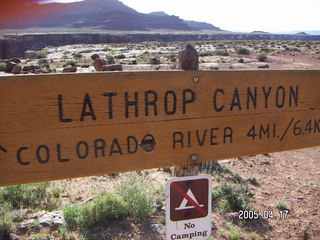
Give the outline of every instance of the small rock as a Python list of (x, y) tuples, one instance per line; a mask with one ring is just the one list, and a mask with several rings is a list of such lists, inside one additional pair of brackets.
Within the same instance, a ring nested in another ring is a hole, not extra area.
[(161, 235), (164, 235), (165, 233), (165, 226), (161, 224), (151, 224), (150, 226), (153, 231)]
[(31, 50), (27, 50), (26, 52), (25, 50), (25, 58), (35, 58), (36, 56), (36, 51)]
[(91, 66), (86, 64), (84, 65), (82, 65), (81, 68), (89, 68)]
[(33, 72), (36, 74), (38, 74), (42, 73), (42, 69), (37, 69)]
[(67, 66), (69, 67), (65, 67), (62, 72), (77, 72), (77, 67)]
[(17, 74), (21, 74), (22, 70), (22, 67), (18, 65), (17, 65), (12, 69), (11, 73)]
[(122, 65), (118, 64), (114, 64), (116, 65), (103, 65), (102, 67), (102, 71), (121, 71), (123, 70)]
[(104, 65), (106, 65), (107, 64), (105, 60), (98, 58), (95, 59), (93, 64), (96, 71), (102, 71), (103, 64)]
[(258, 68), (269, 68), (269, 65), (268, 64), (264, 64), (262, 65), (258, 65)]
[(10, 73), (13, 69), (16, 65), (17, 67), (17, 64), (13, 62), (8, 62), (6, 65), (5, 70), (3, 70), (7, 73)]
[(9, 62), (13, 62), (17, 64), (22, 62), (21, 61), (21, 60), (17, 58), (13, 58), (9, 60)]
[(235, 212), (236, 213), (229, 213), (224, 216), (229, 220), (227, 221), (232, 221), (233, 223), (237, 223), (239, 220), (239, 213)]
[(92, 56), (91, 54), (91, 58), (94, 62), (95, 59), (100, 58), (100, 55), (98, 54), (93, 54)]

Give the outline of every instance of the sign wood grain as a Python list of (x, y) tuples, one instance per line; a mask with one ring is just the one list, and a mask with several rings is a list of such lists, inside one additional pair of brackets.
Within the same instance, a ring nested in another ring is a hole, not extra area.
[(310, 147), (320, 145), (320, 70), (312, 71), (225, 71), (213, 72), (193, 71), (98, 73), (19, 76), (0, 77), (0, 186), (129, 171), (191, 163), (191, 155), (197, 154), (197, 162), (211, 161), (220, 159)]

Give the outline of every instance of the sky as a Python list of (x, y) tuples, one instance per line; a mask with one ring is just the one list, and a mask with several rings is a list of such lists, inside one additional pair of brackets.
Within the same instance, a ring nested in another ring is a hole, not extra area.
[[(210, 23), (224, 30), (247, 32), (255, 31), (278, 32), (286, 32), (300, 30), (308, 31), (309, 30), (315, 30), (320, 31), (320, 0), (230, 0), (198, 0), (190, 2), (183, 0), (162, 0), (158, 1), (144, 0), (119, 0), (126, 5), (142, 13), (149, 13), (155, 11), (163, 11), (170, 15), (175, 15), (186, 20), (192, 20), (206, 22)], [(76, 0), (50, 0), (48, 1), (71, 2)]]

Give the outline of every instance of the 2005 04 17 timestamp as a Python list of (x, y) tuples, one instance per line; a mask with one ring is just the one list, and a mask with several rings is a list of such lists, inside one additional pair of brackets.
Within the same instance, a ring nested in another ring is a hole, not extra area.
[(289, 215), (289, 210), (280, 210), (276, 212), (275, 212), (272, 210), (265, 210), (261, 212), (258, 211), (260, 210), (240, 210), (239, 213), (239, 217), (237, 217), (241, 220), (245, 220), (262, 219), (287, 219)]

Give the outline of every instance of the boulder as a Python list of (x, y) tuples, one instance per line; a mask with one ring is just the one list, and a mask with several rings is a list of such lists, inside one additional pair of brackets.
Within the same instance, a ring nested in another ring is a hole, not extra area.
[(25, 58), (30, 58), (31, 59), (36, 57), (36, 51), (31, 50), (27, 50), (26, 52), (25, 50)]
[(100, 55), (96, 54), (92, 54), (94, 55), (91, 55), (91, 58), (94, 62), (95, 59), (100, 58)]
[(108, 63), (104, 60), (99, 58), (97, 58), (95, 59), (93, 64), (96, 71), (102, 71), (102, 66), (107, 64)]
[(28, 71), (32, 72), (36, 72), (35, 71), (37, 68), (38, 67), (34, 65), (30, 65), (28, 66), (24, 66), (22, 70), (23, 71), (25, 71), (30, 72)]
[(118, 64), (113, 64), (115, 65), (103, 65), (102, 67), (102, 71), (121, 71), (123, 70), (122, 65)]
[(10, 73), (13, 69), (16, 65), (17, 67), (17, 64), (13, 62), (9, 62), (11, 61), (7, 62), (4, 72), (5, 71), (6, 73)]
[(11, 72), (12, 73), (17, 74), (21, 74), (22, 70), (22, 67), (18, 65), (16, 65)]
[(65, 67), (62, 72), (77, 72), (77, 67), (69, 66), (67, 67)]
[(158, 65), (156, 64), (161, 64), (161, 61), (157, 58), (153, 57), (152, 59), (151, 57), (149, 63), (151, 64)]

